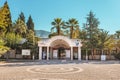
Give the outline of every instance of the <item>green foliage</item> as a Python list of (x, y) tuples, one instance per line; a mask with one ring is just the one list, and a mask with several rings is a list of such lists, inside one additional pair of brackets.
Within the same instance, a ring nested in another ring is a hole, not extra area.
[(34, 31), (34, 23), (32, 19), (31, 15), (30, 15), (26, 24), (27, 24), (28, 29)]
[(8, 32), (12, 31), (9, 29), (11, 29), (12, 23), (11, 16), (9, 8), (7, 1), (4, 3), (4, 6), (0, 8), (0, 30), (3, 30)]
[(78, 21), (74, 18), (72, 18), (68, 20), (68, 23), (67, 21), (64, 27), (65, 28), (70, 28), (70, 38), (78, 38), (79, 36), (79, 25)]
[(120, 30), (116, 31), (116, 33), (114, 35), (114, 42), (115, 40), (114, 44), (115, 42), (115, 47), (118, 51), (119, 53), (120, 51)]
[(28, 32), (26, 38), (29, 42), (34, 44), (35, 40), (34, 33), (32, 30), (28, 30)]
[(26, 34), (27, 28), (25, 24), (22, 20), (18, 18), (16, 22), (13, 27), (14, 28), (14, 32), (17, 34), (18, 34), (24, 38), (25, 38)]
[[(106, 49), (112, 50), (113, 48), (114, 47), (118, 49), (120, 53), (120, 30), (116, 31), (115, 35), (116, 40), (114, 40), (113, 36), (108, 35), (108, 32), (100, 29), (98, 28), (100, 23), (98, 19), (95, 16), (92, 11), (90, 11), (86, 18), (86, 23), (84, 25), (83, 30), (80, 31), (79, 26), (79, 25), (78, 21), (74, 18), (69, 19), (67, 22), (65, 22), (60, 18), (55, 18), (53, 22), (51, 22), (51, 24), (53, 27), (51, 29), (51, 34), (48, 36), (50, 37), (58, 35), (63, 35), (70, 36), (70, 38), (80, 38), (82, 40), (83, 44), (82, 48), (85, 49), (86, 49), (87, 52), (93, 51), (93, 50), (98, 48), (103, 49), (101, 50), (108, 48)], [(24, 43), (23, 43), (21, 47), (27, 49), (31, 49), (32, 53), (36, 53), (34, 52), (37, 51), (37, 43), (40, 39), (37, 37), (35, 37), (34, 28), (34, 24), (33, 20), (31, 16), (30, 15), (26, 24), (25, 23), (25, 17), (23, 12), (21, 12), (16, 22), (12, 24), (11, 15), (9, 7), (7, 1), (6, 1), (3, 6), (4, 7), (0, 7), (0, 42), (0, 56), (10, 49), (16, 49), (22, 38), (26, 39), (27, 41)], [(116, 56), (116, 57), (120, 59), (120, 54), (119, 52)], [(54, 30), (55, 28), (55, 32)], [(117, 44), (114, 44), (115, 43)]]
[(8, 47), (4, 46), (5, 44), (4, 40), (1, 38), (0, 39), (0, 57), (8, 51), (10, 49)]
[(20, 18), (25, 24), (25, 17), (23, 12), (21, 12), (19, 16), (19, 20)]
[(120, 50), (120, 40), (118, 40), (117, 42), (117, 46)]
[(119, 51), (120, 53), (120, 40), (117, 40), (115, 45), (116, 47)]
[(5, 46), (0, 46), (0, 57), (4, 54), (9, 50), (9, 48)]
[(90, 12), (87, 17), (87, 19), (86, 17), (87, 21), (85, 25), (84, 23), (84, 27), (83, 27), (86, 32), (87, 39), (88, 43), (88, 47), (91, 49), (93, 49), (97, 47), (98, 40), (98, 36), (99, 28), (98, 29), (99, 22), (97, 18), (95, 18), (95, 14), (94, 16), (93, 12), (90, 11)]
[(4, 40), (1, 38), (0, 39), (0, 46), (4, 46), (5, 44)]
[(35, 55), (37, 53), (38, 47), (38, 41), (41, 39), (37, 37), (35, 37), (34, 32), (35, 31), (29, 30), (28, 31), (26, 37), (27, 41), (22, 45), (22, 48), (26, 49), (30, 49), (31, 51), (31, 55)]
[(11, 33), (7, 33), (5, 36), (6, 46), (11, 47), (9, 48), (15, 49), (18, 44), (20, 43), (21, 39), (22, 39), (20, 35), (10, 32)]
[(70, 36), (70, 31), (67, 29), (64, 30), (64, 35), (66, 36)]
[(103, 53), (104, 48), (105, 49), (109, 49), (109, 50), (113, 49), (114, 45), (114, 41), (112, 39), (114, 38), (112, 36), (108, 35), (108, 32), (104, 30), (100, 30), (99, 32), (98, 41), (98, 49), (99, 47), (102, 51), (102, 55)]
[(51, 23), (53, 26), (51, 29), (51, 33), (54, 33), (54, 29), (56, 29), (57, 36), (58, 35), (62, 35), (63, 33), (61, 32), (64, 32), (60, 29), (64, 26), (64, 20), (63, 22), (61, 18), (55, 18), (53, 22)]
[(113, 36), (111, 35), (107, 36), (109, 37), (109, 40), (107, 42), (106, 40), (105, 47), (106, 48), (111, 51), (115, 46), (115, 41)]
[(120, 60), (120, 52), (116, 54), (114, 54), (114, 55), (116, 59)]
[(35, 36), (33, 31), (32, 30), (28, 30), (27, 34), (26, 35), (26, 39), (27, 41), (23, 44), (23, 48), (28, 49), (30, 48), (31, 50), (32, 48), (35, 44)]
[(120, 39), (120, 30), (118, 30), (117, 32), (116, 30), (115, 37), (116, 39)]
[[(108, 41), (109, 41), (111, 37), (109, 36), (107, 31), (101, 30), (100, 31), (98, 37), (99, 43), (98, 41), (98, 45), (100, 49), (104, 49), (106, 46), (107, 45), (109, 45)], [(107, 43), (108, 44), (106, 44), (106, 43)]]

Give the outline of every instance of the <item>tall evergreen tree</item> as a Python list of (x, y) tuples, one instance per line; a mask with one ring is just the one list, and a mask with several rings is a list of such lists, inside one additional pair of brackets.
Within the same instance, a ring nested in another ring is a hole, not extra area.
[(13, 27), (14, 28), (14, 32), (17, 34), (18, 34), (23, 37), (25, 38), (27, 30), (27, 28), (25, 24), (22, 20), (18, 18), (16, 22)]
[(21, 12), (19, 16), (19, 17), (25, 24), (25, 17), (23, 12)]
[(26, 24), (27, 24), (28, 29), (34, 31), (34, 23), (32, 18), (31, 15), (30, 15)]
[(87, 39), (88, 43), (87, 44), (89, 48), (90, 50), (91, 48), (92, 59), (93, 57), (94, 51), (98, 45), (97, 42), (98, 44), (98, 36), (99, 28), (98, 27), (100, 22), (99, 22), (97, 18), (95, 18), (95, 14), (94, 16), (93, 12), (90, 11), (88, 15), (87, 14), (86, 23), (84, 25), (84, 29), (87, 33), (86, 32), (87, 36)]
[(3, 21), (2, 10), (2, 6), (0, 9), (0, 34), (4, 34), (2, 33), (6, 31), (6, 29), (3, 25)]
[(7, 1), (3, 4), (5, 5), (1, 8), (0, 9), (0, 27), (4, 27), (5, 28), (7, 32), (8, 32), (12, 31), (10, 30), (12, 26), (11, 14), (10, 11)]

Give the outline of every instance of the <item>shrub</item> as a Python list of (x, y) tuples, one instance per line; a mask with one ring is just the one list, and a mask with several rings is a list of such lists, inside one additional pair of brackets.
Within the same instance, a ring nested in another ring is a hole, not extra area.
[(120, 60), (120, 52), (116, 54), (115, 53), (115, 58)]

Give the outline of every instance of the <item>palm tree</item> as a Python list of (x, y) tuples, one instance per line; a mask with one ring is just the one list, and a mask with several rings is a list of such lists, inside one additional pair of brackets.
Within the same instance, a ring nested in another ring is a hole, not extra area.
[(61, 35), (62, 34), (62, 30), (61, 29), (64, 25), (64, 20), (63, 22), (61, 18), (55, 18), (53, 22), (51, 23), (53, 26), (51, 29), (51, 31), (52, 33), (55, 27), (57, 31), (56, 30), (57, 34), (57, 35)]
[(108, 36), (108, 32), (103, 30), (102, 29), (99, 33), (98, 39), (99, 37), (98, 45), (100, 49), (101, 47), (102, 53), (103, 55), (103, 50), (105, 47), (106, 42), (111, 38)]
[(77, 20), (74, 18), (72, 18), (67, 21), (69, 22), (66, 22), (65, 27), (66, 28), (70, 28), (70, 38), (71, 38), (75, 37), (72, 35), (74, 35), (74, 31), (79, 28), (79, 24)]

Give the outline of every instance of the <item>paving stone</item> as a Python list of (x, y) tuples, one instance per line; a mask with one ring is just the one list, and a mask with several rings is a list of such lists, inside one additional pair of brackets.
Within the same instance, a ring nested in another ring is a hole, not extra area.
[(7, 63), (0, 65), (0, 80), (120, 80), (120, 74), (119, 76), (120, 70), (120, 66), (119, 62), (113, 61), (109, 62), (96, 62), (98, 61), (90, 62), (81, 62), (75, 61), (71, 63), (71, 61), (66, 61), (66, 63), (62, 64), (64, 62), (60, 63), (60, 61), (49, 61), (49, 63), (46, 62), (48, 61), (44, 61), (44, 63), (37, 61), (39, 62), (21, 62)]

